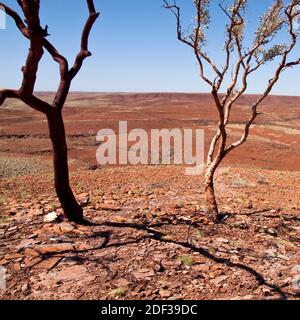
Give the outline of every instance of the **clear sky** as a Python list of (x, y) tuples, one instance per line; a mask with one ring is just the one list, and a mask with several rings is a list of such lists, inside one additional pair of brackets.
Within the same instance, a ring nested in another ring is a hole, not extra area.
[[(96, 23), (90, 39), (90, 46), (93, 56), (87, 60), (80, 73), (73, 83), (72, 91), (127, 92), (205, 92), (209, 89), (198, 76), (198, 68), (191, 49), (183, 45), (176, 40), (175, 23), (173, 16), (167, 10), (162, 8), (162, 0), (95, 0), (96, 7), (101, 13), (101, 17)], [(85, 0), (41, 0), (41, 24), (49, 26), (50, 39), (62, 54), (72, 62), (78, 50), (81, 30), (87, 16)], [(7, 30), (0, 30), (1, 49), (0, 54), (0, 65), (1, 69), (0, 88), (14, 88), (19, 86), (22, 75), (20, 70), (24, 63), (28, 48), (28, 41), (24, 39), (11, 21), (7, 18)], [(218, 0), (212, 0), (212, 18), (213, 24), (209, 33), (208, 52), (216, 59), (218, 63), (222, 63), (222, 41), (224, 41), (224, 16), (217, 7)], [(58, 73), (57, 66), (46, 53), (40, 66), (36, 89), (40, 91), (51, 91), (56, 89), (58, 81)], [(273, 94), (300, 95), (299, 86), (300, 67), (286, 72), (279, 83), (273, 91)], [(260, 14), (272, 1), (266, 0), (250, 0), (248, 21), (250, 30), (254, 30), (256, 19)], [(248, 92), (253, 93), (261, 92), (272, 73), (274, 65), (267, 67), (252, 80)], [(193, 0), (177, 0), (183, 5), (184, 17), (188, 17), (186, 21), (194, 16), (190, 4)], [(1, 0), (6, 4), (18, 10), (17, 0)], [(299, 45), (296, 52), (300, 54)]]

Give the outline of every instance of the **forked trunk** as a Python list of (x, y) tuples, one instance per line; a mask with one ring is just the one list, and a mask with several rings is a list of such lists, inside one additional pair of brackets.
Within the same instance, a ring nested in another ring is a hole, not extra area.
[(76, 200), (69, 183), (68, 153), (65, 132), (64, 124), (61, 111), (53, 108), (47, 115), (50, 137), (53, 147), (54, 174), (55, 176), (55, 187), (57, 195), (63, 209), (65, 217), (71, 221), (82, 223), (83, 219), (83, 210)]
[(214, 182), (214, 175), (215, 169), (209, 166), (208, 166), (206, 170), (205, 179), (205, 198), (207, 211), (207, 215), (212, 221), (216, 222), (220, 222), (221, 218), (221, 216), (219, 212), (217, 203), (215, 195)]

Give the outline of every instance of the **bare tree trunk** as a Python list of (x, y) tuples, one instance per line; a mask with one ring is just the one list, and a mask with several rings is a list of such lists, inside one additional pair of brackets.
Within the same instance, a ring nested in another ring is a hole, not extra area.
[(76, 222), (83, 222), (83, 210), (76, 200), (70, 186), (69, 179), (68, 154), (65, 131), (61, 110), (54, 108), (47, 115), (50, 137), (53, 147), (54, 174), (55, 176), (55, 186), (56, 192), (62, 206), (65, 216), (70, 220)]
[(205, 198), (207, 210), (207, 214), (210, 219), (216, 222), (220, 222), (220, 216), (216, 199), (215, 195), (214, 182), (214, 174), (215, 170), (212, 166), (208, 166), (206, 170), (205, 177)]
[[(26, 0), (17, 0), (25, 17), (21, 17), (18, 13), (0, 2), (0, 7), (4, 8), (6, 14), (8, 15), (15, 21), (16, 25), (25, 38), (29, 39), (30, 47), (27, 57), (26, 64), (22, 69), (23, 73), (23, 80), (20, 89), (16, 90), (5, 89), (0, 91), (0, 106), (4, 103), (7, 98), (14, 98), (19, 99), (37, 111), (41, 112), (47, 116), (50, 136), (53, 146), (54, 162), (55, 188), (66, 217), (70, 220), (80, 223), (84, 222), (83, 215), (83, 210), (77, 202), (71, 189), (69, 181), (68, 156), (64, 124), (62, 116), (62, 110), (69, 92), (72, 81), (81, 69), (84, 60), (93, 54), (88, 50), (89, 36), (94, 24), (99, 16), (95, 9), (94, 0), (85, 0), (89, 13), (89, 15), (82, 31), (80, 50), (75, 59), (73, 66), (69, 68), (68, 60), (62, 55), (58, 51), (46, 38), (48, 36), (47, 27), (44, 30), (41, 26), (39, 13), (40, 9), (40, 1)], [(59, 64), (60, 78), (60, 83), (53, 102), (49, 103), (35, 96), (34, 92), (39, 64), (43, 56), (44, 50), (48, 51), (55, 62)]]

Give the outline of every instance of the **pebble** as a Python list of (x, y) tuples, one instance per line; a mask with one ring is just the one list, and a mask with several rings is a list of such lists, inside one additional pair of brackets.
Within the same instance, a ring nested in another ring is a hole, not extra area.
[(55, 211), (49, 213), (44, 217), (43, 221), (46, 223), (50, 223), (53, 222), (57, 220), (59, 216), (58, 215)]

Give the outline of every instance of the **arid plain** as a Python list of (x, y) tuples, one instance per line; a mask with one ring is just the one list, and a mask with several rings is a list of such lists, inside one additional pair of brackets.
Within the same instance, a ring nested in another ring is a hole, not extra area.
[[(256, 299), (298, 298), (300, 292), (295, 283), (300, 271), (300, 98), (275, 96), (268, 97), (259, 110), (261, 114), (253, 127), (249, 141), (230, 155), (217, 172), (216, 187), (221, 209), (230, 215), (222, 225), (214, 225), (205, 218), (202, 176), (186, 177), (182, 166), (97, 166), (96, 157), (97, 146), (96, 137), (98, 130), (108, 128), (118, 131), (118, 121), (127, 119), (129, 129), (198, 128), (205, 130), (205, 151), (216, 130), (216, 113), (210, 96), (205, 94), (155, 93), (147, 94), (87, 93), (71, 93), (64, 111), (69, 150), (72, 186), (85, 210), (85, 216), (95, 224), (91, 226), (80, 226), (60, 220), (61, 210), (56, 198), (52, 181), (52, 154), (45, 117), (15, 101), (8, 101), (0, 111), (0, 265), (8, 269), (8, 289), (0, 291), (0, 297), (11, 299), (95, 299), (104, 298), (127, 299)], [(241, 99), (233, 109), (229, 140), (234, 141), (241, 136), (244, 122), (249, 116), (251, 102), (256, 96), (248, 95)], [(59, 219), (45, 223), (44, 216), (55, 211)], [(45, 98), (50, 99), (52, 93), (40, 93)]]

